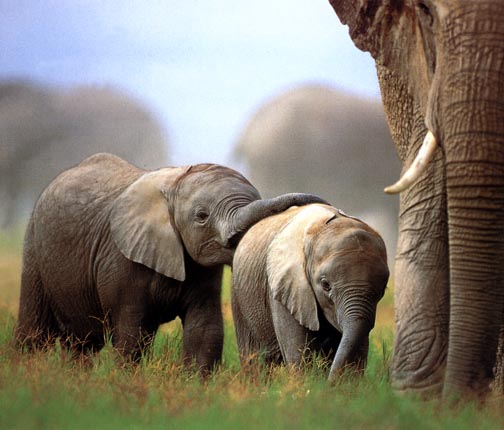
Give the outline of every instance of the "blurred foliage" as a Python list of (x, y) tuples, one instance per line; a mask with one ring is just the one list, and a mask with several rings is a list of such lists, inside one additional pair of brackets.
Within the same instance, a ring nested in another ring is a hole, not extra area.
[(259, 107), (243, 130), (236, 143), (235, 156), (243, 162), (246, 175), (266, 198), (289, 192), (304, 192), (318, 194), (335, 206), (354, 216), (360, 217), (380, 232), (386, 242), (389, 258), (389, 265), (393, 266), (397, 237), (398, 198), (383, 194), (384, 186), (396, 181), (401, 171), (401, 166), (387, 126), (382, 104), (378, 99), (362, 98), (327, 85), (309, 84), (293, 87), (273, 97)]
[(98, 152), (108, 152), (113, 153), (143, 168), (160, 168), (168, 162), (166, 132), (162, 130), (156, 118), (141, 101), (115, 88), (106, 86), (82, 86), (70, 88), (47, 87), (30, 81), (0, 81), (0, 203), (0, 228), (13, 225), (27, 217), (37, 197), (53, 178), (62, 171), (77, 164), (88, 156)]

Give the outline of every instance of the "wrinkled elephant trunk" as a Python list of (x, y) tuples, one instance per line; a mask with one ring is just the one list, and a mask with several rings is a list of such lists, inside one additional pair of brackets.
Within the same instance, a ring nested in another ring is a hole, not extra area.
[(328, 204), (325, 200), (315, 195), (299, 193), (289, 193), (273, 198), (254, 201), (238, 210), (235, 215), (233, 226), (234, 230), (230, 236), (235, 238), (242, 235), (252, 226), (264, 218), (280, 213), (292, 206), (302, 206), (308, 204), (317, 203)]
[[(483, 394), (488, 391), (493, 374), (499, 331), (503, 319), (504, 253), (504, 120), (504, 85), (504, 37), (502, 33), (502, 9), (500, 14), (488, 6), (477, 4), (465, 12), (474, 15), (471, 20), (459, 20), (457, 15), (450, 17), (445, 24), (446, 32), (442, 67), (450, 72), (440, 84), (437, 123), (445, 125), (438, 130), (443, 144), (446, 160), (446, 170), (450, 279), (450, 307), (449, 340), (444, 397), (470, 392)], [(480, 22), (486, 25), (485, 38), (475, 38)], [(464, 28), (458, 22), (465, 22)]]
[(369, 332), (370, 330), (368, 320), (360, 319), (355, 321), (348, 323), (343, 330), (343, 335), (329, 373), (329, 382), (334, 383), (337, 377), (342, 374), (345, 370), (355, 370), (357, 374), (362, 374), (366, 366), (369, 343)]

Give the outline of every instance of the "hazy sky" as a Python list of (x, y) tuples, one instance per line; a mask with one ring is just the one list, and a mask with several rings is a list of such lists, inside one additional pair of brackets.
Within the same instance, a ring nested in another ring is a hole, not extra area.
[(23, 77), (50, 84), (68, 86), (82, 84), (114, 85), (144, 101), (168, 132), (172, 164), (178, 165), (204, 161), (231, 164), (232, 147), (248, 119), (263, 101), (286, 89), (300, 83), (313, 82), (325, 83), (363, 95), (378, 97), (379, 93), (374, 64), (369, 54), (358, 51), (349, 39), (347, 27), (342, 26), (327, 0), (191, 0), (135, 1), (121, 0), (0, 0), (0, 78)]

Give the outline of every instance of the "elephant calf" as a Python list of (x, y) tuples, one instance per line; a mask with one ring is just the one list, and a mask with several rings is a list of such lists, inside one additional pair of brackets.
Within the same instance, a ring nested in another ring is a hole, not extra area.
[(379, 234), (363, 222), (327, 205), (314, 204), (303, 207), (296, 207), (262, 220), (250, 229), (241, 240), (234, 257), (233, 267), (232, 308), (241, 362), (245, 362), (264, 352), (267, 363), (280, 363), (299, 364), (308, 351), (317, 351), (333, 361), (328, 379), (332, 381), (344, 366), (351, 365), (363, 372), (368, 352), (368, 335), (374, 325), (377, 302), (383, 297), (389, 275), (385, 245)]
[(24, 244), (19, 319), (16, 331), (17, 342), (32, 349), (58, 337), (76, 341), (71, 344), (82, 352), (99, 350), (103, 346), (105, 333), (111, 334), (113, 345), (126, 356), (136, 359), (154, 335), (159, 325), (180, 316), (183, 324), (183, 357), (185, 362), (194, 363), (201, 369), (207, 370), (220, 360), (223, 342), (223, 326), (220, 302), (221, 277), (223, 264), (231, 264), (237, 242), (249, 227), (265, 217), (284, 211), (291, 206), (321, 201), (319, 197), (303, 194), (289, 194), (261, 201), (258, 191), (239, 173), (223, 166), (208, 164), (165, 168), (154, 171), (144, 171), (111, 154), (96, 154), (58, 176), (43, 192), (36, 205), (27, 228)]

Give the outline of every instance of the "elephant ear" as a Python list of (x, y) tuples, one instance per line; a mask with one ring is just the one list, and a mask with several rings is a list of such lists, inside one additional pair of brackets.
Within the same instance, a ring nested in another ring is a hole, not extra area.
[(390, 24), (391, 19), (391, 15), (386, 15), (388, 19), (383, 19), (384, 14), (387, 2), (378, 2), (375, 0), (328, 0), (338, 16), (342, 24), (348, 25), (350, 35), (355, 45), (361, 50), (370, 52), (372, 56), (376, 59), (380, 51), (381, 38), (379, 32), (382, 26)]
[(350, 35), (356, 47), (363, 51), (369, 52), (376, 62), (379, 68), (385, 68), (394, 75), (393, 79), (400, 79), (400, 85), (404, 85), (411, 94), (419, 94), (419, 103), (425, 109), (428, 93), (433, 77), (435, 66), (435, 49), (430, 38), (424, 39), (424, 34), (417, 9), (422, 9), (421, 5), (400, 0), (330, 0), (331, 5), (342, 23), (348, 25)]
[(150, 268), (161, 274), (179, 281), (185, 281), (184, 247), (179, 234), (174, 225), (166, 196), (178, 177), (184, 172), (184, 168), (165, 168), (152, 172), (146, 173), (126, 188), (115, 200), (111, 214), (110, 224), (112, 236), (121, 253), (127, 258)]
[(337, 211), (329, 206), (313, 204), (304, 207), (292, 218), (276, 236), (270, 244), (267, 253), (267, 270), (268, 282), (272, 292), (273, 298), (283, 304), (301, 325), (313, 331), (318, 331), (320, 326), (317, 313), (317, 303), (315, 295), (307, 276), (306, 269), (305, 246), (314, 232), (327, 221), (336, 216)]

